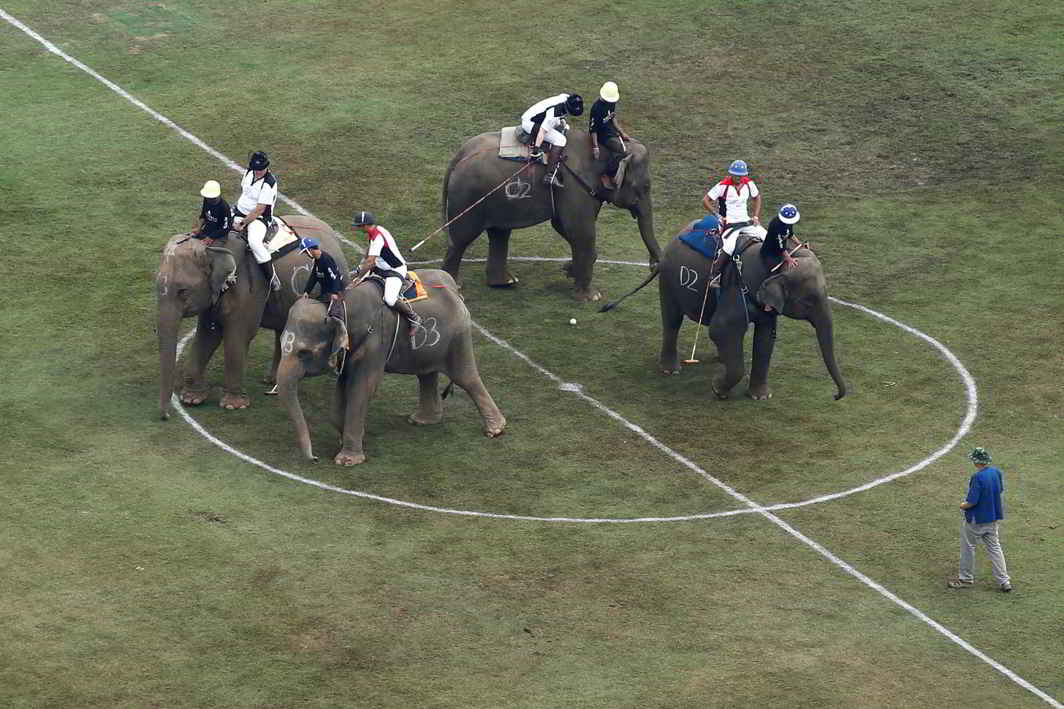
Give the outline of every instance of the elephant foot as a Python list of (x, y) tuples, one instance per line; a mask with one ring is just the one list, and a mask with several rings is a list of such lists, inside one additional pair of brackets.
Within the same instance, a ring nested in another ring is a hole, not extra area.
[(418, 412), (415, 412), (408, 417), (408, 422), (415, 425), (432, 425), (440, 423), (442, 419), (442, 413), (438, 413), (433, 415), (423, 415)]
[(772, 392), (766, 388), (761, 388), (756, 390), (751, 388), (747, 392), (748, 397), (754, 400), (760, 401), (767, 400), (772, 398)]
[(219, 407), (229, 410), (244, 409), (250, 407), (250, 399), (248, 395), (244, 394), (236, 394), (225, 392), (219, 403)]
[(338, 465), (346, 466), (348, 467), (364, 463), (366, 459), (365, 453), (360, 452), (353, 452), (342, 450), (334, 457), (334, 462)]
[(679, 374), (681, 368), (679, 362), (678, 357), (673, 357), (667, 358), (663, 357), (659, 359), (659, 367), (662, 374), (669, 375), (675, 375)]
[(510, 288), (519, 284), (519, 279), (511, 274), (506, 273), (504, 277), (500, 279), (489, 279), (488, 282), (489, 287), (496, 288)]
[(576, 300), (582, 302), (595, 302), (601, 300), (602, 294), (595, 288), (590, 287), (585, 289), (576, 289), (575, 296)]
[(717, 384), (711, 384), (711, 389), (718, 400), (727, 400), (728, 396), (727, 392), (722, 393), (718, 388)]
[(208, 390), (184, 390), (180, 396), (180, 400), (182, 404), (190, 406), (197, 406), (203, 404), (208, 398)]
[(265, 374), (261, 380), (261, 383), (265, 385), (271, 386), (276, 384), (276, 379), (274, 374)]
[(492, 438), (501, 436), (504, 432), (507, 422), (504, 417), (500, 417), (500, 420), (485, 423), (484, 432), (487, 437)]
[(677, 365), (669, 366), (661, 365), (661, 373), (665, 375), (678, 375), (680, 372), (680, 367)]

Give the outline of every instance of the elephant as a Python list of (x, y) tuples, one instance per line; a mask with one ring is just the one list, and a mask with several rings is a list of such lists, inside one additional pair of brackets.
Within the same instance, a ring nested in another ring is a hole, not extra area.
[[(834, 354), (833, 324), (823, 271), (818, 257), (806, 246), (793, 253), (796, 267), (771, 270), (779, 261), (778, 254), (773, 254), (768, 242), (754, 241), (740, 254), (743, 266), (741, 278), (754, 303), (747, 303), (735, 265), (729, 265), (722, 276), (720, 289), (706, 287), (711, 260), (680, 241), (679, 237), (696, 228), (697, 220), (692, 222), (666, 246), (658, 274), (651, 274), (631, 295), (659, 275), (660, 308), (663, 331), (659, 365), (663, 373), (676, 374), (680, 371), (677, 337), (685, 316), (709, 328), (709, 337), (717, 346), (719, 360), (725, 367), (712, 381), (712, 389), (718, 398), (724, 399), (745, 373), (743, 345), (748, 325), (754, 324), (753, 359), (747, 395), (754, 400), (764, 400), (773, 396), (766, 381), (775, 343), (777, 320), (780, 313), (794, 319), (808, 321), (814, 328), (823, 360), (836, 387), (835, 401), (846, 395), (846, 387)], [(619, 300), (602, 307), (603, 311), (615, 308)]]
[(430, 269), (417, 271), (430, 298), (412, 304), (422, 321), (412, 331), (407, 328), (405, 319), (382, 301), (382, 287), (368, 279), (345, 290), (347, 353), (340, 352), (346, 335), (338, 320), (326, 316), (325, 306), (311, 299), (300, 299), (291, 307), (281, 340), (281, 357), (277, 371), (279, 393), (293, 423), (301, 451), (308, 460), (316, 461), (298, 392), (301, 378), (323, 374), (336, 355), (342, 369), (337, 381), (332, 413), (333, 424), (341, 433), (341, 449), (333, 461), (349, 467), (366, 461), (363, 443), (367, 411), (370, 400), (385, 373), (409, 374), (418, 376), (419, 404), (408, 420), (419, 425), (438, 423), (442, 417), (442, 403), (438, 388), (438, 374), (442, 372), (471, 396), (482, 415), (484, 432), (489, 438), (502, 435), (507, 422), (479, 377), (472, 343), (471, 318), (452, 277), (442, 270)]
[[(272, 382), (280, 355), (279, 339), (289, 308), (302, 291), (310, 272), (310, 261), (296, 249), (273, 262), (282, 288), (270, 293), (265, 279), (242, 239), (231, 232), (224, 245), (208, 246), (187, 234), (179, 234), (170, 238), (164, 248), (156, 281), (161, 382), (160, 387), (160, 413), (163, 420), (169, 419), (176, 367), (176, 346), (181, 319), (198, 315), (198, 324), (186, 364), (181, 402), (190, 405), (202, 404), (209, 396), (204, 372), (218, 344), (223, 344), (225, 361), (224, 392), (219, 405), (227, 409), (245, 409), (250, 402), (243, 385), (248, 349), (260, 326), (275, 330), (274, 357), (266, 382)], [(293, 215), (281, 217), (299, 236), (313, 236), (346, 273), (348, 267), (337, 237), (328, 225), (317, 218)]]
[[(566, 186), (554, 188), (541, 182), (547, 168), (536, 161), (519, 174), (520, 163), (498, 157), (500, 131), (484, 133), (468, 140), (449, 164), (443, 183), (442, 206), (444, 223), (450, 222), (448, 249), (442, 267), (457, 279), (462, 257), (468, 246), (486, 229), (489, 237), (487, 280), (489, 287), (514, 286), (519, 281), (506, 269), (511, 231), (535, 225), (549, 220), (554, 228), (570, 244), (572, 259), (563, 269), (575, 280), (576, 298), (581, 301), (598, 300), (602, 296), (592, 283), (593, 266), (596, 260), (596, 220), (604, 201), (590, 192), (603, 193), (600, 182), (606, 163), (608, 150), (599, 161), (592, 157), (590, 138), (586, 131), (572, 130), (568, 135), (565, 159), (568, 168), (560, 171)], [(626, 144), (631, 154), (620, 187), (604, 193), (613, 204), (628, 209), (637, 223), (653, 269), (660, 258), (660, 249), (654, 234), (649, 155), (645, 146), (636, 140)]]

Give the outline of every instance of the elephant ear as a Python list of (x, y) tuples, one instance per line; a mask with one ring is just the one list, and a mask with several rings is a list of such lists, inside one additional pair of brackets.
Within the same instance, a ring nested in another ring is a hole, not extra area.
[(205, 248), (210, 275), (211, 303), (216, 302), (221, 295), (236, 279), (236, 271), (237, 267), (236, 260), (227, 249), (210, 246)]
[(331, 341), (330, 351), (333, 355), (342, 349), (344, 350), (348, 349), (350, 345), (348, 332), (346, 324), (336, 318), (326, 317), (333, 330), (332, 343)]
[(783, 273), (778, 273), (764, 280), (758, 288), (755, 296), (755, 300), (762, 305), (768, 305), (775, 309), (778, 313), (782, 313), (787, 299), (787, 282)]

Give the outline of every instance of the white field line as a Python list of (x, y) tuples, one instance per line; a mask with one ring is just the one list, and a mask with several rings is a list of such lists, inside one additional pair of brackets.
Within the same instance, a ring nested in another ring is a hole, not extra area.
[[(760, 514), (793, 537), (814, 550), (833, 564), (908, 612), (953, 642), (1047, 703), (1060, 709), (1064, 706), (1049, 695), (987, 655), (853, 567), (769, 511), (702, 470), (705, 478), (753, 511)], [(150, 108), (127, 92), (66, 53), (0, 8), (0, 17), (44, 46), (49, 51), (90, 75), (133, 104), (234, 169), (241, 170), (240, 166), (185, 130), (169, 119)], [(560, 384), (564, 390), (574, 392), (645, 438), (654, 441), (654, 445), (689, 467), (698, 467), (620, 416), (581, 391), (579, 385), (568, 385), (521, 353), (477, 325), (479, 331), (511, 351)], [(272, 469), (276, 473), (327, 489), (341, 490)], [(290, 200), (282, 197), (290, 205), (309, 217), (308, 212)], [(182, 415), (194, 426), (206, 434), (181, 408)], [(250, 457), (235, 451), (241, 457), (250, 461)]]

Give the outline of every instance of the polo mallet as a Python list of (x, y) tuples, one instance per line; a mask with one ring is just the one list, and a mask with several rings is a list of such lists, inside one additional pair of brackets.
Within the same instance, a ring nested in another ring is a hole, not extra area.
[(634, 289), (617, 300), (609, 302), (599, 308), (599, 312), (607, 312), (614, 309), (625, 299), (636, 293), (651, 282), (655, 278), (659, 275), (660, 267), (656, 267), (652, 272), (641, 284)]
[(707, 279), (704, 297), (698, 320), (696, 322), (696, 335), (692, 347), (691, 357), (682, 361), (686, 364), (694, 364), (699, 363), (699, 359), (695, 359), (695, 353), (700, 332), (705, 308), (708, 298), (708, 294), (710, 290), (710, 281)]
[[(804, 243), (800, 243), (793, 249), (786, 253), (789, 258), (794, 255), (797, 251), (803, 248), (808, 247), (808, 242)], [(770, 274), (778, 270), (782, 266), (785, 261), (781, 261), (780, 263), (773, 267), (770, 271)]]

